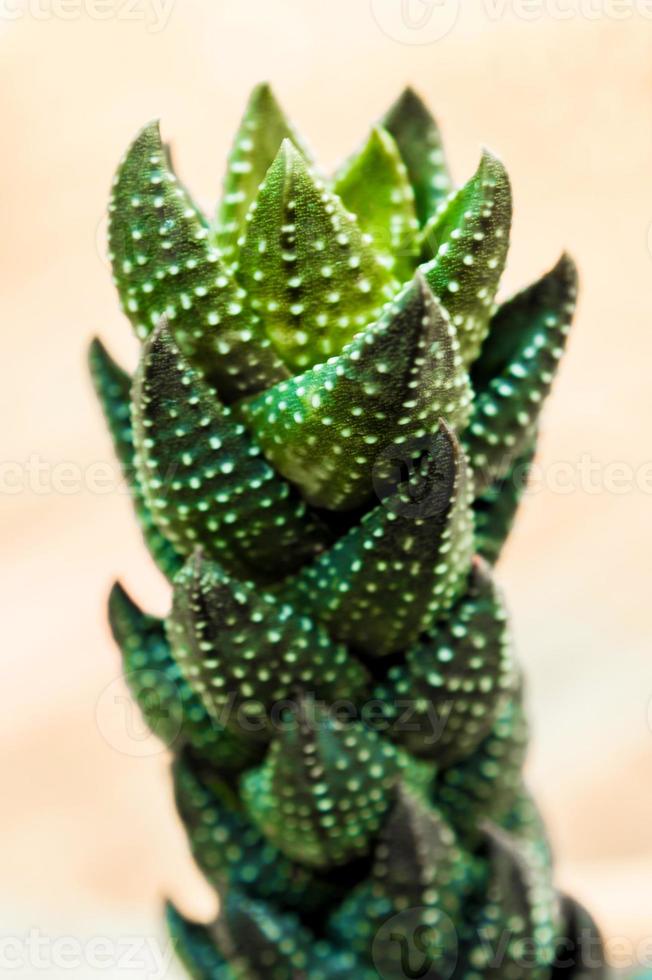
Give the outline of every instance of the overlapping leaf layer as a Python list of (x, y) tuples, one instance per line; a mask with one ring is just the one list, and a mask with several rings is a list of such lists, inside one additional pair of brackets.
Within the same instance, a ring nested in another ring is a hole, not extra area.
[(178, 179), (155, 123), (138, 134), (119, 167), (110, 203), (110, 247), (115, 281), (124, 309), (144, 346), (133, 380), (96, 341), (90, 354), (93, 378), (149, 549), (172, 585), (173, 602), (166, 621), (144, 614), (119, 585), (113, 590), (109, 614), (131, 689), (151, 728), (173, 751), (176, 800), (195, 858), (222, 898), (219, 919), (211, 925), (192, 924), (170, 905), (168, 923), (187, 971), (199, 980), (292, 980), (437, 978), (540, 980), (585, 975), (556, 961), (591, 923), (577, 906), (555, 894), (545, 833), (520, 775), (527, 741), (520, 673), (514, 661), (505, 611), (492, 569), (515, 515), (534, 450), (539, 418), (572, 318), (577, 277), (567, 255), (534, 285), (497, 307), (496, 296), (507, 253), (511, 212), (510, 184), (502, 163), (486, 151), (468, 183), (454, 189), (435, 120), (412, 90), (404, 93), (331, 180), (321, 176), (267, 85), (253, 92), (230, 156), (223, 197), (213, 222), (203, 215)]

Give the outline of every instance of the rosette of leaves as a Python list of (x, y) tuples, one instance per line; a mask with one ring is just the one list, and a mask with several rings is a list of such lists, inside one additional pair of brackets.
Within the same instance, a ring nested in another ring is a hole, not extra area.
[(496, 296), (507, 253), (511, 212), (510, 184), (503, 164), (488, 151), (461, 188), (451, 180), (435, 121), (415, 93), (407, 90), (333, 178), (321, 176), (271, 92), (264, 84), (254, 91), (234, 142), (217, 217), (203, 215), (176, 174), (156, 123), (141, 130), (118, 167), (110, 203), (110, 254), (122, 306), (143, 345), (138, 368), (131, 378), (96, 340), (90, 353), (93, 377), (147, 544), (172, 586), (171, 610), (164, 622), (143, 612), (119, 585), (111, 595), (110, 618), (131, 688), (154, 732), (171, 746), (176, 799), (194, 857), (222, 900), (213, 924), (192, 923), (170, 905), (168, 923), (187, 972), (200, 980), (449, 977), (462, 979), (584, 977), (579, 940), (594, 928), (586, 912), (554, 891), (546, 834), (520, 774), (527, 740), (520, 672), (515, 664), (504, 606), (492, 570), (514, 517), (535, 443), (539, 416), (565, 343), (575, 300), (576, 274), (568, 255), (532, 285), (499, 306)]

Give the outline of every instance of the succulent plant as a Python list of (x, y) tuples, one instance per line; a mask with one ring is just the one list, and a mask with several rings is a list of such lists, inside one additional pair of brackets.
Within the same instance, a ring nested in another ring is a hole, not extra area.
[[(554, 890), (548, 840), (521, 773), (527, 738), (521, 673), (514, 657), (503, 600), (492, 570), (514, 517), (536, 440), (539, 415), (569, 330), (576, 293), (576, 268), (566, 255), (534, 284), (497, 307), (496, 295), (507, 252), (512, 204), (504, 165), (487, 151), (466, 184), (454, 189), (434, 118), (411, 89), (405, 92), (333, 178), (321, 175), (266, 84), (253, 92), (229, 157), (224, 193), (214, 221), (202, 213), (176, 175), (156, 123), (143, 128), (119, 165), (110, 203), (110, 254), (121, 303), (143, 346), (133, 380), (95, 340), (90, 355), (94, 380), (147, 544), (172, 586), (171, 612), (165, 621), (145, 614), (118, 584), (110, 597), (110, 619), (134, 696), (153, 730), (172, 749), (175, 796), (194, 857), (222, 900), (216, 923), (195, 925), (170, 904), (168, 924), (189, 974), (202, 980), (451, 977), (468, 980), (604, 976), (597, 931), (586, 911)], [(590, 966), (581, 955), (580, 939), (594, 948)]]

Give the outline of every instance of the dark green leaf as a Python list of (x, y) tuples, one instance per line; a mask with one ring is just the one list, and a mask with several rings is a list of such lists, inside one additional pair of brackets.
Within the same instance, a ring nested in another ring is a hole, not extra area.
[(209, 557), (220, 560), (229, 570), (260, 579), (275, 577), (315, 554), (327, 540), (289, 484), (278, 476), (249, 438), (245, 429), (195, 371), (188, 366), (163, 326), (154, 333), (145, 346), (133, 388), (134, 437), (138, 458), (140, 480), (155, 523), (181, 554), (191, 554), (199, 544)]
[(172, 170), (167, 153), (161, 141), (157, 122), (144, 128), (129, 149), (117, 173), (110, 203), (109, 244), (115, 282), (125, 311), (140, 338), (145, 339), (165, 316), (178, 346), (219, 390), (225, 400), (262, 389), (288, 375), (261, 331), (255, 317), (243, 312), (245, 294), (230, 276), (210, 242), (208, 224)]
[(89, 352), (89, 363), (94, 387), (113, 441), (115, 451), (131, 494), (134, 507), (146, 544), (156, 564), (169, 579), (173, 578), (183, 562), (172, 545), (157, 529), (140, 485), (136, 469), (130, 406), (131, 398), (131, 378), (111, 357), (100, 340), (96, 338), (92, 342)]
[(376, 483), (382, 501), (330, 549), (283, 586), (287, 599), (327, 625), (333, 636), (378, 657), (409, 647), (451, 605), (463, 587), (470, 567), (473, 544), (469, 493), (464, 459), (453, 433), (443, 424), (439, 433), (422, 444), (422, 459), (411, 469), (407, 452), (396, 464), (383, 485)]
[(411, 88), (407, 88), (383, 118), (382, 124), (394, 138), (404, 161), (414, 190), (417, 213), (420, 223), (424, 226), (442, 201), (451, 191), (452, 183), (446, 162), (440, 133), (437, 124), (422, 100)]

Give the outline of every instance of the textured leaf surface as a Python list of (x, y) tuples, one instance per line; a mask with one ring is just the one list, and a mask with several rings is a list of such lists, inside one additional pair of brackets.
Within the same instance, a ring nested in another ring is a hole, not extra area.
[(335, 178), (334, 190), (346, 208), (354, 214), (362, 231), (371, 235), (376, 252), (387, 266), (394, 271), (400, 280), (410, 275), (418, 256), (417, 234), (418, 230), (414, 193), (408, 177), (407, 171), (396, 144), (388, 131), (377, 125), (360, 151), (347, 161)]
[(191, 558), (175, 580), (173, 613), (168, 623), (168, 630), (177, 661), (211, 713), (239, 733), (253, 737), (268, 737), (278, 722), (273, 715), (278, 706), (302, 690), (332, 700), (360, 697), (366, 685), (367, 671), (348, 653), (346, 647), (331, 640), (325, 630), (304, 615), (297, 615), (290, 607), (269, 596), (260, 596), (248, 584), (233, 579), (216, 563), (204, 561), (198, 553)]
[(273, 741), (263, 766), (244, 775), (241, 784), (245, 804), (252, 817), (268, 838), (292, 859), (309, 866), (326, 867), (342, 864), (368, 852), (371, 840), (380, 828), (391, 801), (391, 792), (398, 775), (396, 753), (392, 746), (372, 731), (350, 720), (343, 724), (308, 700), (302, 703)]
[(510, 811), (523, 792), (521, 772), (526, 752), (528, 731), (523, 711), (521, 696), (517, 695), (505, 703), (496, 719), (490, 732), (472, 754), (442, 772), (435, 787), (433, 799), (436, 806), (440, 807), (465, 843), (472, 844), (477, 841), (479, 822), (485, 818), (499, 823)]
[(148, 336), (164, 316), (179, 346), (219, 389), (223, 398), (227, 400), (275, 383), (287, 374), (252, 315), (243, 317), (244, 292), (230, 276), (210, 242), (207, 222), (172, 171), (166, 148), (162, 144), (157, 122), (144, 128), (129, 149), (117, 173), (110, 204), (109, 245), (115, 283), (124, 309), (141, 340)]
[(354, 977), (364, 980), (376, 980), (374, 974), (356, 963), (350, 952), (340, 952), (324, 940), (319, 940), (304, 927), (296, 916), (283, 913), (270, 904), (249, 899), (245, 893), (232, 888), (227, 894), (223, 911), (215, 926), (215, 931), (222, 947), (238, 951), (231, 957), (238, 977), (244, 980), (299, 980), (303, 978), (314, 980), (350, 980)]
[(475, 940), (463, 944), (462, 961), (468, 964), (464, 977), (480, 976), (495, 980), (516, 977), (526, 980), (549, 980), (557, 949), (557, 943), (561, 922), (559, 901), (555, 893), (547, 862), (541, 858), (540, 850), (528, 842), (518, 840), (496, 827), (488, 824), (484, 832), (485, 845), (488, 851), (489, 879), (479, 913), (471, 917), (470, 928)]
[(550, 390), (556, 369), (568, 335), (575, 306), (577, 279), (574, 263), (564, 255), (559, 263), (543, 278), (502, 306), (492, 323), (491, 337), (496, 339), (497, 353), (481, 365), (481, 377), (493, 367), (499, 370), (483, 387), (478, 386), (475, 404), (465, 441), (474, 470), (477, 490), (481, 492), (494, 480), (505, 474), (514, 460), (532, 440), (543, 404)]
[(504, 477), (494, 481), (474, 502), (474, 514), (476, 549), (488, 562), (495, 564), (500, 556), (504, 544), (514, 522), (518, 508), (525, 490), (530, 469), (534, 458), (536, 438), (535, 434), (529, 447), (516, 459), (508, 472)]
[[(490, 732), (497, 715), (507, 696), (514, 689), (515, 675), (503, 604), (486, 565), (480, 559), (476, 559), (464, 594), (441, 624), (427, 633), (422, 641), (407, 652), (405, 663), (390, 668), (387, 681), (377, 694), (389, 703), (395, 714), (392, 736), (415, 755), (433, 759), (443, 768), (469, 755)], [(412, 706), (408, 718), (404, 710), (406, 705)]]
[(382, 121), (383, 126), (394, 138), (404, 161), (414, 191), (417, 214), (421, 224), (425, 225), (430, 217), (435, 213), (440, 203), (452, 191), (452, 183), (446, 162), (440, 133), (437, 124), (422, 100), (411, 88), (407, 88), (389, 110)]
[(220, 560), (230, 570), (261, 578), (282, 574), (283, 569), (299, 563), (317, 551), (326, 538), (288, 483), (276, 474), (227, 407), (221, 405), (212, 389), (188, 366), (163, 328), (159, 328), (145, 346), (133, 388), (134, 437), (138, 456), (140, 479), (156, 525), (181, 554), (189, 554), (200, 544), (208, 556)]
[(254, 88), (237, 132), (228, 158), (222, 198), (218, 210), (216, 222), (216, 241), (221, 254), (228, 265), (236, 260), (238, 240), (244, 229), (245, 217), (284, 139), (289, 139), (306, 154), (299, 137), (278, 102), (268, 83), (262, 83)]
[(212, 779), (209, 786), (185, 759), (180, 759), (174, 766), (175, 796), (178, 809), (188, 834), (193, 856), (210, 882), (221, 891), (228, 885), (244, 888), (256, 897), (280, 902), (290, 908), (308, 910), (330, 893), (328, 886), (318, 881), (313, 873), (291, 861), (261, 833), (260, 829), (249, 821), (236, 795), (221, 781)]
[(262, 318), (267, 335), (284, 362), (293, 370), (301, 370), (339, 351), (359, 330), (377, 317), (384, 302), (391, 297), (397, 287), (389, 271), (380, 261), (355, 221), (336, 196), (329, 192), (310, 170), (306, 162), (290, 141), (286, 140), (270, 169), (248, 216), (245, 237), (239, 257), (238, 278), (248, 294), (251, 308)]
[(505, 168), (497, 158), (485, 151), (475, 175), (442, 206), (423, 231), (424, 254), (435, 256), (422, 269), (429, 284), (448, 311), (457, 330), (464, 362), (467, 366), (475, 360), (487, 333), (496, 293), (507, 255), (512, 210), (511, 189)]
[(238, 771), (256, 761), (256, 752), (243, 740), (235, 737), (215, 723), (185, 680), (179, 667), (173, 657), (166, 636), (163, 621), (142, 612), (120, 585), (115, 584), (109, 598), (109, 618), (114, 638), (122, 653), (125, 679), (151, 730), (166, 744), (177, 751), (187, 744), (197, 759), (225, 771)]
[(457, 940), (454, 924), (459, 916), (461, 898), (470, 889), (476, 875), (476, 862), (459, 848), (452, 830), (439, 814), (400, 786), (396, 802), (377, 841), (371, 873), (334, 912), (329, 922), (329, 932), (339, 944), (350, 946), (361, 957), (373, 949), (374, 962), (382, 978), (405, 978), (404, 947), (411, 947), (418, 934), (420, 952), (437, 964), (443, 976), (445, 965), (454, 966)]
[(366, 329), (337, 356), (237, 406), (256, 440), (276, 469), (299, 486), (304, 497), (313, 505), (333, 510), (348, 509), (364, 504), (373, 491), (374, 466), (393, 447), (406, 464), (422, 453), (424, 439), (436, 432), (441, 418), (459, 432), (465, 427), (471, 408), (471, 390), (461, 360), (454, 329), (420, 274), (403, 289), (395, 301), (388, 305), (379, 321)]
[(183, 560), (168, 540), (158, 531), (138, 479), (136, 467), (130, 406), (131, 400), (131, 378), (111, 357), (99, 339), (94, 339), (89, 350), (89, 363), (95, 390), (113, 441), (114, 448), (130, 491), (136, 514), (147, 546), (156, 564), (168, 578), (172, 578), (181, 566)]
[(450, 606), (462, 588), (470, 567), (473, 546), (469, 496), (464, 459), (452, 432), (444, 426), (424, 448), (423, 458), (406, 480), (400, 466), (387, 482), (382, 502), (318, 559), (306, 567), (283, 588), (288, 600), (326, 624), (335, 637), (376, 657), (409, 647), (423, 630), (431, 626), (438, 615)]

